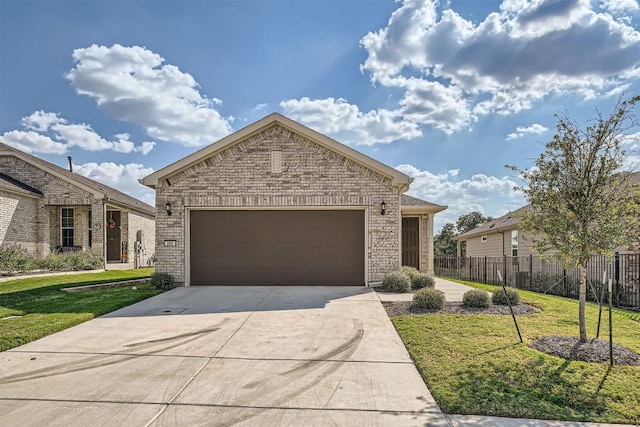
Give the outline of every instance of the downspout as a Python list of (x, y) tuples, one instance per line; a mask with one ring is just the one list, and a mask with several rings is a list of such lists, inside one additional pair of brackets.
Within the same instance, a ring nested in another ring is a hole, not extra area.
[(496, 232), (502, 235), (502, 256), (504, 256), (506, 255), (505, 250), (504, 233), (504, 232), (497, 229), (496, 228)]

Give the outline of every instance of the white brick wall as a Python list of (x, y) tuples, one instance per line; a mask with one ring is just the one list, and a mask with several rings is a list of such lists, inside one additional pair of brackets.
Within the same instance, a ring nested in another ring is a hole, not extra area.
[[(303, 207), (350, 206), (366, 208), (368, 281), (380, 281), (386, 271), (398, 268), (400, 263), (400, 217), (398, 188), (393, 187), (390, 179), (278, 125), (274, 125), (255, 135), (241, 141), (230, 148), (214, 155), (169, 178), (170, 186), (165, 180), (156, 187), (157, 226), (156, 231), (156, 270), (173, 274), (178, 282), (185, 281), (185, 207)], [(271, 173), (271, 151), (282, 151), (282, 173)], [(168, 200), (172, 205), (173, 216), (166, 215), (164, 206)], [(386, 201), (387, 215), (381, 216), (379, 206), (382, 200)], [(164, 240), (176, 240), (176, 246), (164, 246)]]

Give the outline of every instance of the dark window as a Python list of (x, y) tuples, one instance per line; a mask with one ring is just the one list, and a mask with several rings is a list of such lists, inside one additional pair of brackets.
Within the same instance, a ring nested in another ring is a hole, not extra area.
[(74, 208), (62, 208), (61, 213), (61, 247), (69, 247), (74, 246)]
[(90, 249), (92, 246), (92, 212), (90, 209), (88, 212), (88, 245)]

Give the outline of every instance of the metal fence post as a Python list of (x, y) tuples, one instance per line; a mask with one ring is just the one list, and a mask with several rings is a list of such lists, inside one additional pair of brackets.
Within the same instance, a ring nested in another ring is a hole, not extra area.
[(505, 287), (507, 284), (507, 257), (505, 253), (503, 256), (503, 283)]
[(619, 305), (619, 295), (617, 291), (618, 290), (620, 289), (620, 254), (617, 252), (615, 252), (614, 257), (614, 272), (615, 286), (616, 292), (614, 292), (612, 296), (611, 292), (609, 298), (611, 298), (615, 295), (616, 299), (615, 303)]
[(529, 256), (529, 290), (532, 290), (533, 288), (533, 256), (531, 253)]

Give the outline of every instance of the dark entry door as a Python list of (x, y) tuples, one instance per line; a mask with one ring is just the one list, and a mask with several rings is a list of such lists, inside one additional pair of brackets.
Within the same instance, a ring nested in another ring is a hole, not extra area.
[(410, 266), (419, 269), (420, 267), (419, 257), (420, 253), (419, 242), (419, 218), (415, 217), (411, 217), (409, 218), (402, 218), (402, 265)]
[(121, 262), (121, 211), (107, 211), (106, 233), (107, 237), (107, 262)]

